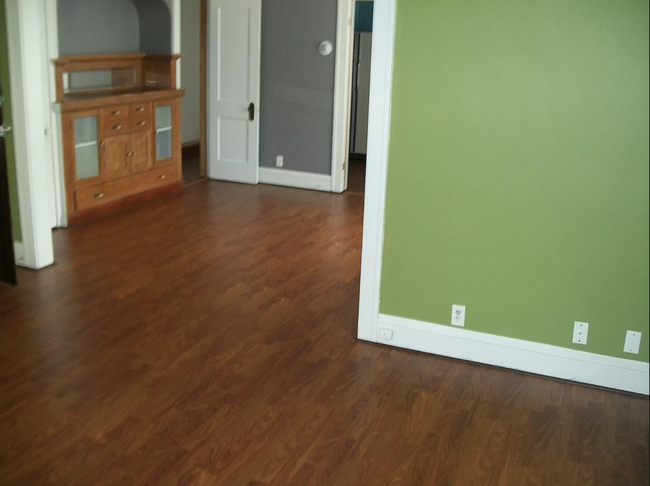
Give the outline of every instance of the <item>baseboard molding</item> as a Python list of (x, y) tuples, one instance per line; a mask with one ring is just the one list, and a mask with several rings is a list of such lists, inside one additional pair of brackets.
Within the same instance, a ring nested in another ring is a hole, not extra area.
[(317, 191), (331, 192), (331, 175), (325, 175), (296, 171), (273, 168), (259, 167), (259, 183), (284, 186), (304, 189), (319, 190)]
[(16, 265), (21, 266), (25, 266), (25, 257), (24, 246), (22, 242), (14, 242), (14, 253)]
[(645, 395), (649, 395), (649, 364), (635, 361), (598, 355), (554, 346), (513, 339), (435, 324), (380, 314), (378, 324), (379, 330), (388, 329), (393, 331), (391, 340), (383, 339), (378, 331), (378, 342), (384, 344), (459, 359), (582, 383)]

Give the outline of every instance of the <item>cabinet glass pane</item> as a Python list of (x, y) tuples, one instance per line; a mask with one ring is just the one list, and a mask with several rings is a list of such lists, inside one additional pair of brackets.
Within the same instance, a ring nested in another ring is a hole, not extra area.
[(169, 130), (158, 131), (156, 135), (157, 155), (157, 160), (161, 160), (173, 157), (172, 156), (172, 129), (167, 129)]
[(88, 145), (75, 148), (76, 156), (76, 172), (77, 180), (81, 180), (99, 176), (99, 162), (98, 146), (96, 143), (93, 145)]
[(95, 115), (90, 117), (78, 118), (74, 120), (75, 154), (75, 159), (77, 180), (82, 180), (99, 176), (98, 128), (98, 119)]
[(90, 142), (97, 142), (98, 138), (98, 122), (96, 116), (90, 116), (92, 117), (78, 118), (74, 120), (75, 144), (77, 145)]
[(164, 106), (160, 106), (156, 108), (156, 128), (158, 129), (171, 128), (172, 124), (172, 109), (171, 105), (166, 105)]

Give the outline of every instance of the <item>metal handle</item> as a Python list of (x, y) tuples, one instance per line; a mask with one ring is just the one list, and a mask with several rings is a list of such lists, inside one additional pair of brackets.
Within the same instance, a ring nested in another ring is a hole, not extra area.
[(98, 193), (94, 195), (94, 198), (103, 198), (105, 194), (104, 192), (100, 192), (102, 193)]
[(127, 155), (128, 157), (132, 157), (136, 155), (137, 153), (137, 151), (131, 151), (133, 152), (128, 152)]
[(120, 130), (122, 129), (122, 125), (116, 125), (111, 128), (114, 130)]
[(136, 107), (136, 112), (141, 112), (145, 111), (145, 107), (138, 107), (137, 109)]
[(141, 121), (137, 123), (138, 126), (142, 126), (146, 125), (146, 121)]
[(255, 121), (255, 105), (254, 103), (250, 103), (248, 109), (249, 121), (251, 122)]
[(158, 178), (161, 180), (162, 180), (166, 179), (166, 175), (162, 175)]
[(111, 115), (116, 116), (121, 114), (122, 113), (121, 110), (116, 110), (118, 111), (113, 111), (111, 114)]

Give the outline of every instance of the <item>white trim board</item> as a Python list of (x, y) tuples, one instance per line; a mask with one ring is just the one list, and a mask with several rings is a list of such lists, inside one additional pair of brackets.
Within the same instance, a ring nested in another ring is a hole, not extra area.
[(327, 175), (288, 170), (273, 168), (259, 167), (259, 183), (290, 187), (322, 191), (327, 192), (331, 192), (331, 176)]
[(641, 362), (604, 356), (543, 344), (498, 336), (403, 318), (380, 314), (378, 322), (379, 329), (392, 330), (392, 340), (386, 340), (379, 336), (377, 342), (408, 349), (489, 365), (581, 383), (626, 391), (645, 395), (649, 394), (650, 364)]
[[(648, 395), (649, 381), (649, 364), (635, 361), (602, 356), (563, 348), (485, 334), (380, 314), (380, 291), (383, 250), (390, 126), (396, 10), (396, 0), (375, 0), (374, 15), (370, 98), (369, 133), (363, 238), (358, 339), (497, 366), (568, 380)], [(381, 340), (379, 328), (393, 329), (393, 339), (389, 341)]]
[(20, 266), (24, 266), (24, 257), (25, 259), (24, 245), (20, 242), (14, 242), (14, 253), (15, 261), (16, 265)]

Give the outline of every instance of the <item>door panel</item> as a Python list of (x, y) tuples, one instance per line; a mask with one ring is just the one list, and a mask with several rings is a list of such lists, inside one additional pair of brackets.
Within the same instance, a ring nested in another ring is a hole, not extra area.
[(109, 181), (125, 177), (130, 174), (130, 169), (127, 155), (129, 151), (130, 143), (130, 135), (115, 137), (107, 137), (102, 145), (103, 149), (105, 168), (105, 180)]
[(130, 159), (131, 173), (140, 173), (150, 170), (153, 166), (153, 144), (151, 131), (146, 132), (136, 132), (131, 134), (130, 139), (130, 151), (131, 155)]
[(209, 76), (208, 157), (208, 174), (209, 178), (254, 184), (258, 183), (259, 147), (260, 51), (261, 31), (261, 0), (209, 0), (209, 33), (208, 52)]

